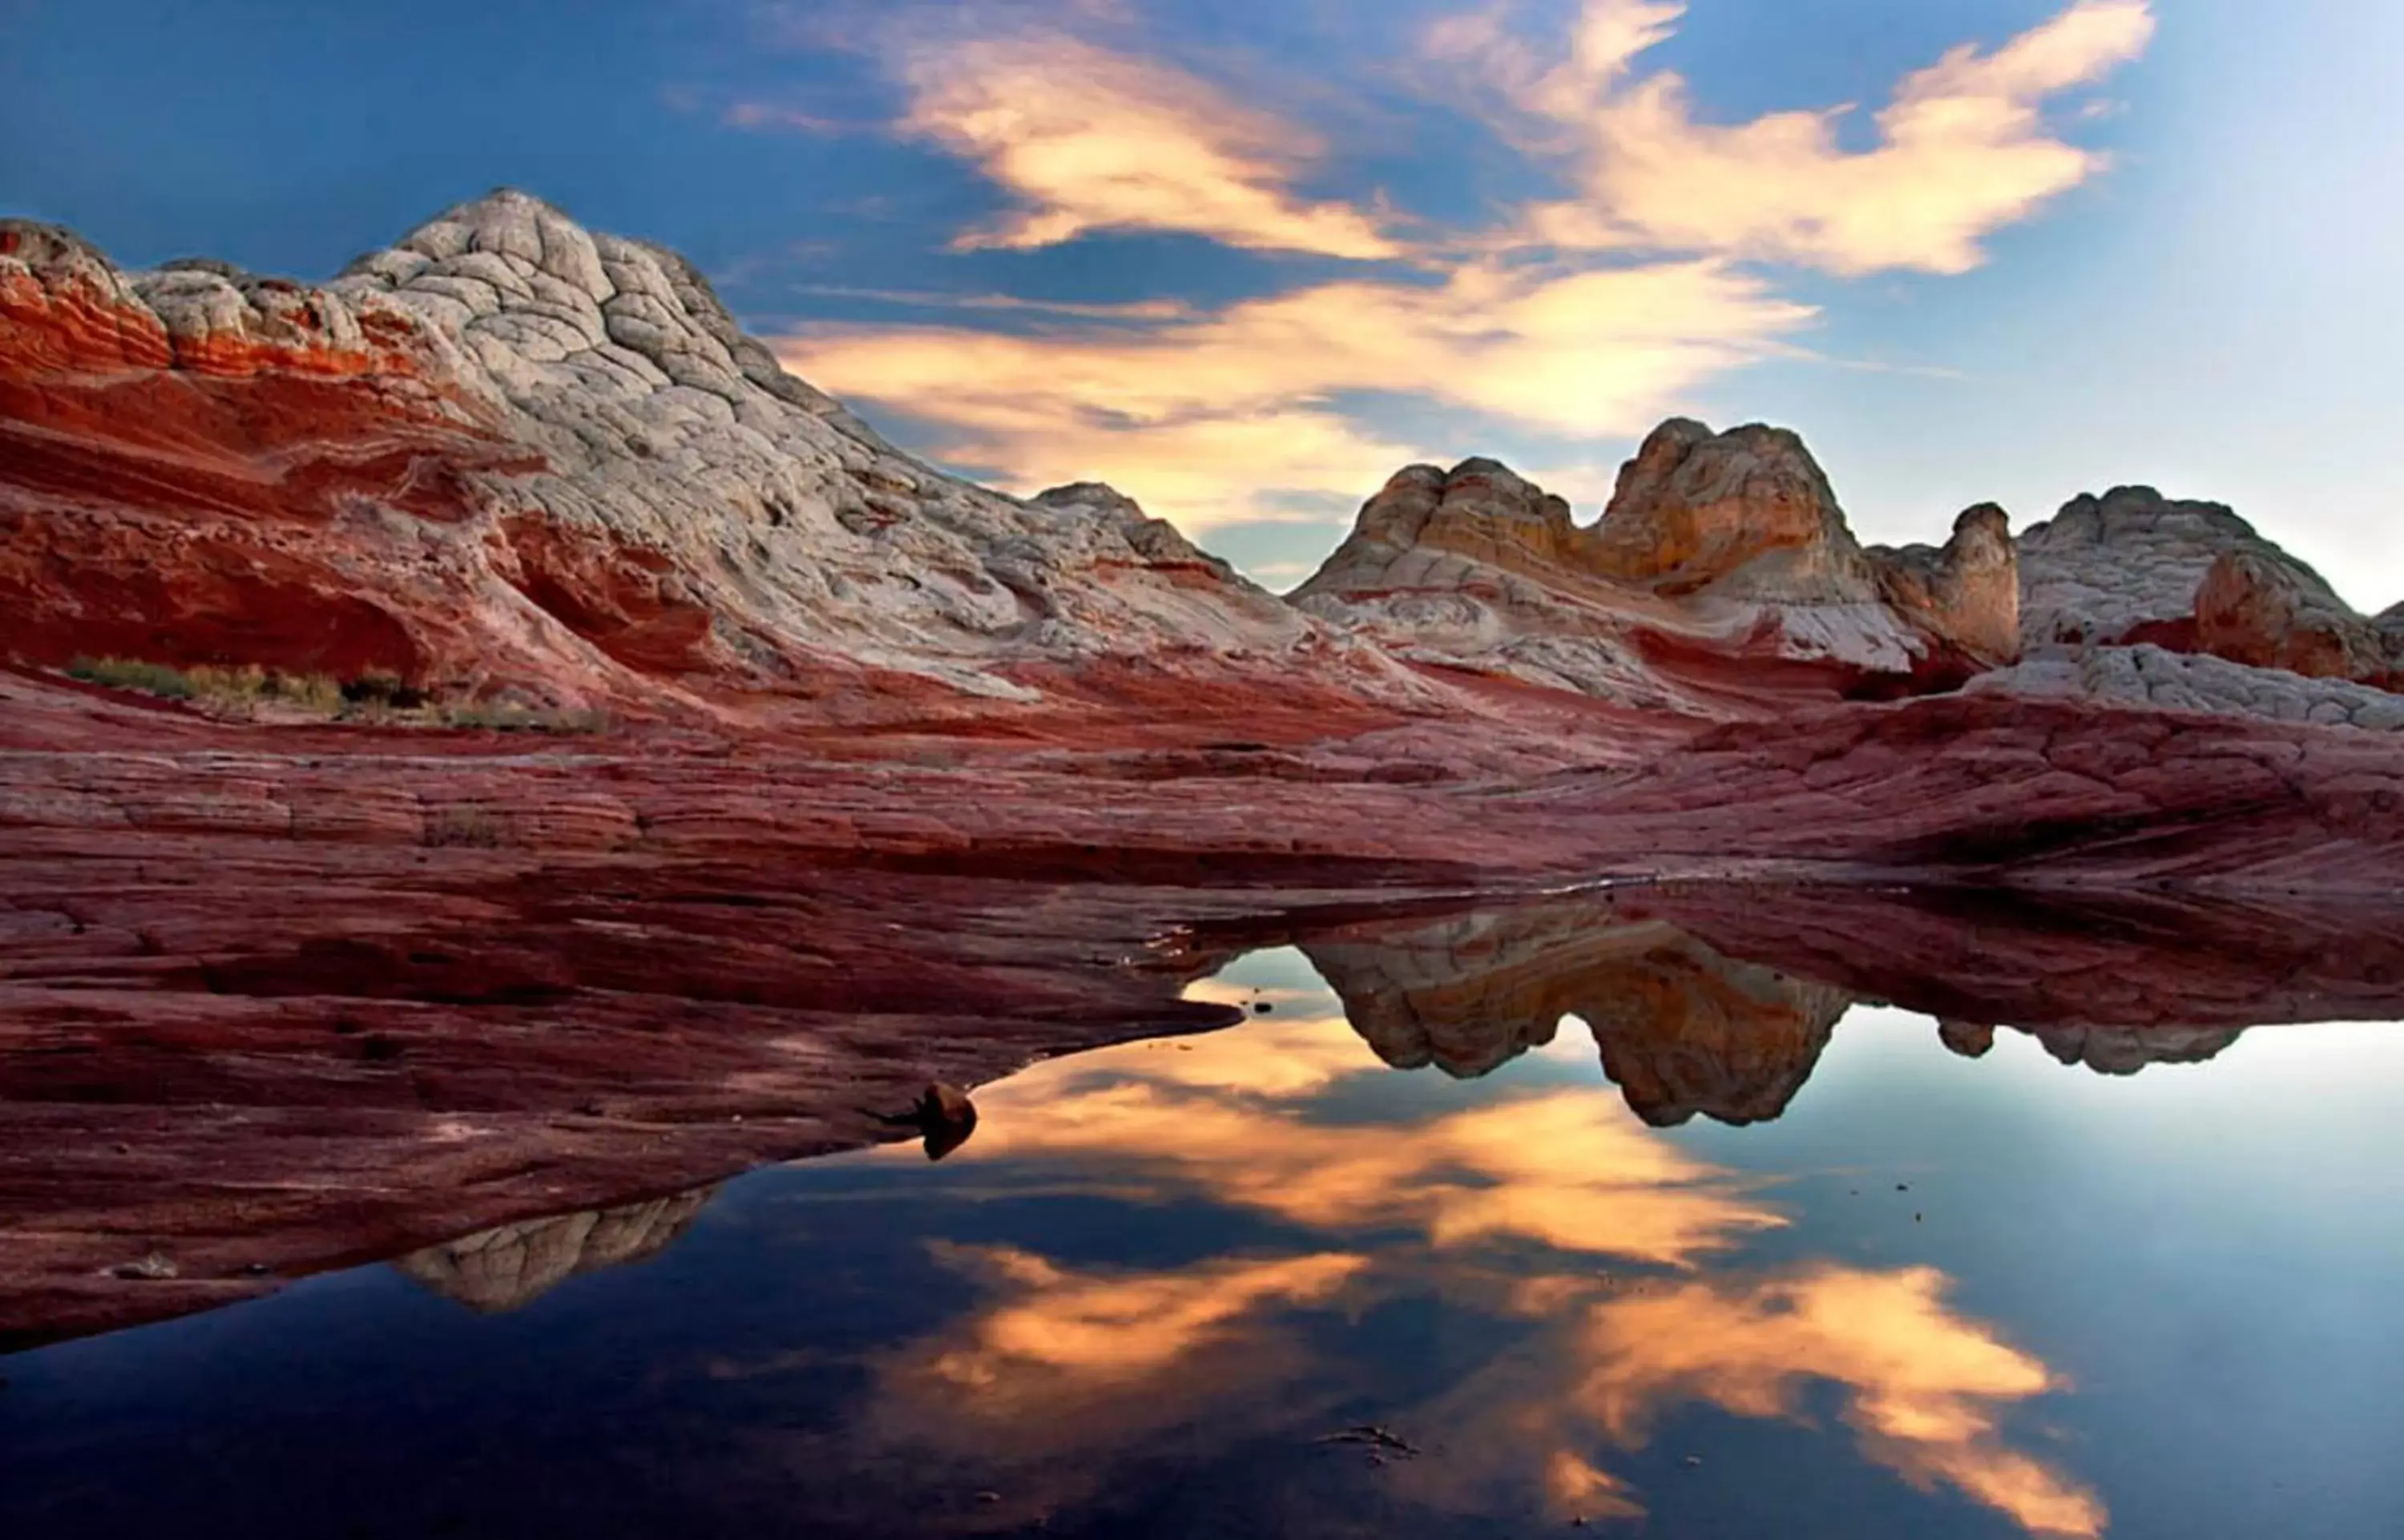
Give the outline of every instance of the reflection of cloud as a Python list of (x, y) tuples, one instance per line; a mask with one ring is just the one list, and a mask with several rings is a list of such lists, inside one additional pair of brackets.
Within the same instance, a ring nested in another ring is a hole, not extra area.
[(1530, 207), (1514, 239), (1556, 246), (1708, 252), (1802, 263), (1851, 274), (1897, 267), (1953, 274), (1979, 265), (1978, 240), (2093, 175), (2102, 158), (2052, 136), (2039, 109), (2048, 98), (2094, 80), (2143, 52), (2154, 27), (2146, 0), (2083, 0), (1991, 53), (1964, 45), (1903, 79), (1878, 118), (1879, 143), (1859, 152), (1839, 146), (1836, 125), (1851, 109), (1781, 112), (1726, 127), (1695, 120), (1682, 77), (1667, 71), (1630, 80), (1633, 59), (1665, 38), (1685, 7), (1662, 0), (1586, 0), (1564, 61), (1544, 60), (1506, 31), (1496, 9), (1448, 19), (1429, 32), (1428, 49), (1439, 61), (1482, 73), (1511, 122), (1532, 147), (1567, 152), (1577, 171), (1578, 197)]
[(1350, 259), (1388, 259), (1399, 251), (1368, 217), (1343, 203), (1307, 202), (1291, 190), (1297, 170), (1320, 152), (1314, 137), (1296, 125), (1246, 106), (1193, 76), (1062, 35), (1026, 35), (950, 39), (932, 48), (904, 48), (898, 63), (911, 100), (902, 126), (971, 161), (1025, 205), (996, 226), (960, 238), (959, 246), (1033, 247), (1059, 244), (1097, 230), (1191, 231), (1241, 248), (1307, 252)]
[[(1741, 1417), (1801, 1419), (1810, 1388), (1832, 1385), (1863, 1456), (1920, 1487), (1948, 1485), (2042, 1535), (2100, 1535), (2103, 1505), (2054, 1466), (2005, 1442), (2005, 1412), (2061, 1386), (2045, 1365), (1950, 1307), (1945, 1276), (1926, 1267), (1872, 1270), (1823, 1262), (1770, 1276), (1710, 1276), (1696, 1267), (1784, 1217), (1592, 1090), (1504, 1092), (1475, 1109), (1365, 1124), (1313, 1120), (1320, 1099), (1350, 1073), (1378, 1073), (1341, 1017), (1279, 1015), (1205, 1038), (1134, 1044), (1037, 1067), (982, 1094), (985, 1123), (970, 1161), (1055, 1167), (1133, 1183), (1123, 1201), (1226, 1204), (1312, 1233), (1288, 1256), (1221, 1256), (1170, 1268), (1093, 1270), (1007, 1247), (943, 1247), (943, 1254), (986, 1291), (968, 1318), (879, 1362), (869, 1434), (922, 1459), (1007, 1462), (1011, 1491), (1081, 1500), (1173, 1437), (1180, 1461), (1260, 1436), (1321, 1430), (1341, 1386), (1326, 1316), (1435, 1295), (1447, 1310), (1484, 1319), (1504, 1345), (1437, 1399), (1392, 1415), (1431, 1453), (1381, 1473), (1400, 1495), (1442, 1508), (1489, 1512), (1492, 1495), (1541, 1490), (1558, 1513), (1596, 1519), (1641, 1516), (1641, 1493), (1609, 1464), (1679, 1406), (1701, 1402)], [(1671, 1276), (1521, 1269), (1527, 1243), (1684, 1269)], [(1205, 982), (1196, 995), (1249, 1001), (1251, 991)]]
[(2003, 1447), (1996, 1428), (2001, 1407), (2056, 1388), (2044, 1365), (1951, 1312), (1942, 1298), (1945, 1276), (1926, 1267), (1878, 1272), (1825, 1264), (1762, 1285), (1692, 1282), (1662, 1294), (1615, 1299), (1590, 1311), (1581, 1336), (1586, 1361), (1575, 1399), (1611, 1431), (1625, 1437), (1639, 1429), (1649, 1409), (1672, 1398), (1698, 1397), (1749, 1417), (1791, 1415), (1803, 1379), (1837, 1382), (1850, 1393), (1846, 1417), (1863, 1435), (1865, 1452), (1917, 1482), (1946, 1480), (2040, 1534), (2095, 1535), (2104, 1528), (2100, 1502), (2032, 1457)]
[(980, 1140), (967, 1152), (982, 1159), (1072, 1159), (1086, 1167), (1126, 1170), (1160, 1184), (1334, 1232), (1414, 1227), (1440, 1249), (1506, 1238), (1678, 1267), (1732, 1246), (1746, 1233), (1784, 1224), (1781, 1215), (1746, 1197), (1727, 1176), (1652, 1136), (1607, 1099), (1580, 1089), (1534, 1094), (1401, 1126), (1308, 1122), (1292, 1106), (1341, 1072), (1371, 1062), (1340, 1017), (1220, 1034), (1185, 1052), (1120, 1053), (1096, 1085), (1097, 1066), (1064, 1060), (1055, 1076), (1039, 1071), (984, 1093)]
[(1704, 259), (1573, 273), (1483, 261), (1461, 266), (1440, 282), (1368, 278), (1332, 282), (1247, 301), (1193, 320), (1007, 335), (955, 326), (818, 325), (788, 339), (779, 351), (791, 368), (835, 394), (930, 417), (933, 452), (959, 462), (993, 466), (1018, 490), (1083, 479), (1109, 480), (1192, 531), (1232, 520), (1278, 517), (1278, 494), (1312, 493), (1354, 499), (1418, 451), (1358, 424), (1327, 402), (1343, 392), (1403, 389), (1535, 427), (1567, 432), (1641, 432), (1670, 399), (1810, 317), (1809, 309), (1773, 298), (1761, 279)]
[(964, 1322), (875, 1363), (876, 1395), (862, 1419), (871, 1435), (910, 1448), (913, 1470), (927, 1475), (951, 1461), (1010, 1462), (1013, 1502), (1039, 1509), (1086, 1498), (1106, 1480), (1109, 1458), (1133, 1453), (1148, 1437), (1211, 1417), (1222, 1436), (1280, 1428), (1317, 1415), (1320, 1398), (1309, 1383), (1326, 1368), (1284, 1313), (1335, 1304), (1368, 1264), (1364, 1256), (1330, 1253), (1275, 1258), (1212, 1260), (1166, 1271), (1077, 1270), (1012, 1247), (943, 1247), (945, 1259), (985, 1282), (989, 1301)]
[[(1010, 1397), (1027, 1393), (1029, 1374), (1040, 1374), (1095, 1389), (1123, 1390), (1157, 1374), (1187, 1355), (1229, 1341), (1242, 1321), (1266, 1306), (1321, 1303), (1361, 1269), (1363, 1257), (1330, 1253), (1253, 1262), (1218, 1263), (1174, 1271), (1127, 1274), (1074, 1272), (1014, 1247), (949, 1248), (952, 1259), (985, 1275), (1003, 1300), (973, 1321), (960, 1341), (933, 1356), (926, 1371), (965, 1392)], [(1048, 1406), (1058, 1398), (1056, 1384), (1040, 1394)]]
[[(1564, 1510), (1596, 1515), (1629, 1511), (1623, 1487), (1575, 1451), (1597, 1436), (1622, 1447), (1641, 1447), (1652, 1421), (1681, 1403), (1702, 1401), (1747, 1418), (1799, 1418), (1803, 1389), (1813, 1380), (1838, 1386), (1865, 1455), (1922, 1487), (1944, 1481), (2040, 1535), (2095, 1536), (2106, 1519), (2101, 1501), (2041, 1460), (2006, 1446), (1998, 1427), (2003, 1408), (2060, 1387), (2044, 1365), (1945, 1304), (1945, 1275), (1925, 1267), (1876, 1271), (1822, 1263), (1769, 1281), (1693, 1280), (1639, 1293), (1607, 1291), (1582, 1278), (1522, 1294), (1521, 1308), (1553, 1324), (1530, 1347), (1474, 1377), (1420, 1416), (1474, 1431), (1458, 1470), (1414, 1472), (1433, 1500), (1458, 1500), (1466, 1485), (1532, 1462)], [(1600, 1478), (1580, 1490), (1579, 1470)]]

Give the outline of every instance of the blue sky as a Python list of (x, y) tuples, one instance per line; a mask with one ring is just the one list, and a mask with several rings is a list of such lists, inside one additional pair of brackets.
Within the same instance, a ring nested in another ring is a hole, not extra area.
[(2404, 54), (2404, 7), (2369, 0), (2272, 7), (2237, 0), (590, 0), (590, 4), (119, 0), (105, 27), (63, 0), (0, 0), (0, 207), (74, 225), (130, 265), (196, 252), (315, 277), (491, 185), (524, 186), (594, 226), (656, 239), (691, 254), (792, 365), (929, 454), (1016, 489), (1087, 475), (1111, 480), (1274, 582), (1293, 581), (1338, 539), (1355, 505), (1404, 460), (1497, 453), (1596, 512), (1616, 463), (1660, 415), (1787, 422), (1806, 433), (1866, 538), (1935, 539), (1962, 506), (1992, 497), (2028, 523), (2076, 492), (2132, 480), (2229, 501), (2372, 609), (2404, 597), (2404, 543), (2383, 456), (2404, 363), (2404, 308), (2391, 297), (2404, 236), (2394, 61)]

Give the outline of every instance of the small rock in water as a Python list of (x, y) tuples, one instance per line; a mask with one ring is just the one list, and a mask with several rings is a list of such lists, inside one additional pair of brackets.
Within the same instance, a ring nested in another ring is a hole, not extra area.
[(979, 1504), (987, 1505), (998, 1505), (1001, 1502), (1001, 1496), (998, 1491), (981, 1491), (975, 1494), (975, 1499)]
[(161, 1252), (153, 1251), (135, 1261), (120, 1265), (111, 1269), (113, 1275), (121, 1279), (144, 1281), (166, 1281), (179, 1277), (179, 1269), (175, 1262)]
[(1689, 1455), (1684, 1458), (1683, 1464), (1688, 1468), (1698, 1468), (1704, 1463), (1700, 1456)]
[(1256, 1001), (1253, 1007), (1255, 1014), (1260, 1015), (1271, 1014), (1274, 1008), (1273, 1003), (1266, 1001)]
[(965, 1090), (944, 1083), (932, 1083), (922, 1093), (915, 1111), (915, 1120), (923, 1134), (923, 1147), (929, 1160), (940, 1160), (966, 1142), (977, 1125), (977, 1110)]

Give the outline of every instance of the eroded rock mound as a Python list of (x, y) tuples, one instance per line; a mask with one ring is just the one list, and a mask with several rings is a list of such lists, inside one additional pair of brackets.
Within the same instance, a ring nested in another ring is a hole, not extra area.
[(2392, 689), (2404, 666), (2404, 627), (2359, 614), (2313, 568), (2281, 549), (2224, 505), (2167, 498), (2151, 487), (2126, 486), (2072, 500), (2056, 518), (2027, 530), (2020, 541), (2027, 637), (2036, 653), (2144, 645), (2211, 656), (2251, 668)]
[(1613, 501), (1593, 526), (1577, 526), (1566, 503), (1489, 459), (1405, 468), (1363, 509), (1350, 538), (1293, 597), (1305, 609), (1362, 631), (1414, 661), (1495, 672), (1637, 706), (1699, 715), (1737, 714), (1783, 697), (1905, 693), (1947, 686), (2016, 656), (2019, 583), (2014, 552), (2001, 511), (1986, 507), (1964, 515), (1944, 549), (1866, 550), (1852, 537), (1823, 471), (1792, 431), (1754, 425), (1721, 433), (1681, 418), (1658, 427), (1622, 469)]
[(1028, 700), (1102, 662), (1169, 658), (1179, 669), (1273, 673), (1293, 650), (1342, 650), (1319, 628), (1113, 494), (1021, 501), (962, 483), (897, 452), (747, 336), (688, 262), (646, 243), (588, 232), (539, 200), (503, 190), (453, 210), (319, 287), (198, 262), (126, 274), (70, 233), (18, 221), (0, 225), (0, 597), (21, 662), (114, 653), (174, 664), (248, 664), (346, 676), (377, 669), (445, 692), (517, 689), (556, 703), (722, 708), (732, 691), (874, 714), (877, 698), (921, 718), (962, 698)]

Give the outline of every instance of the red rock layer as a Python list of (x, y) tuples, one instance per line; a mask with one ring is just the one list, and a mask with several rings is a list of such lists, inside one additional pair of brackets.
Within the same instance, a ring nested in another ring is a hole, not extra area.
[[(935, 734), (734, 738), (653, 729), (546, 740), (353, 729), (248, 729), (0, 676), (0, 1331), (76, 1330), (241, 1295), (285, 1276), (515, 1219), (692, 1186), (752, 1163), (864, 1140), (927, 1079), (974, 1084), (1036, 1054), (1225, 1018), (1175, 1001), (1179, 981), (1248, 942), (1294, 934), (1306, 913), (1604, 875), (1867, 874), (1922, 861), (1981, 881), (2061, 885), (2103, 875), (2226, 884), (2396, 885), (2404, 852), (2397, 771), (2383, 739), (2341, 731), (1978, 697), (1845, 708), (1706, 737), (1640, 770), (1571, 773), (1524, 791), (1459, 774), (1489, 749), (1475, 726), (1449, 742), (1366, 731), (1387, 752), (1292, 736), (1282, 749), (1232, 740), (1245, 721), (1188, 716), (1180, 731), (1227, 735), (1223, 745), (1115, 751)], [(1689, 913), (1676, 919), (1704, 947), (1641, 947), (1566, 995), (1539, 962), (1495, 975), (1528, 1023), (1565, 1001), (1602, 1019), (1631, 1000), (1615, 1070), (1657, 1112), (1766, 1115), (1794, 1053), (1741, 1068), (1743, 1023), (1774, 1006), (1797, 1032), (1818, 1018), (1782, 985), (1710, 960), (1777, 959), (1778, 947)], [(1484, 990), (1439, 985), (1410, 1006), (1433, 1043), (1449, 1043)], [(175, 1281), (112, 1276), (153, 1248), (177, 1260)], [(1927, 1005), (1966, 1019), (1981, 1001), (1930, 993)], [(1841, 932), (1888, 943), (1903, 927), (1847, 923)], [(1395, 777), (1404, 742), (1430, 773)]]

